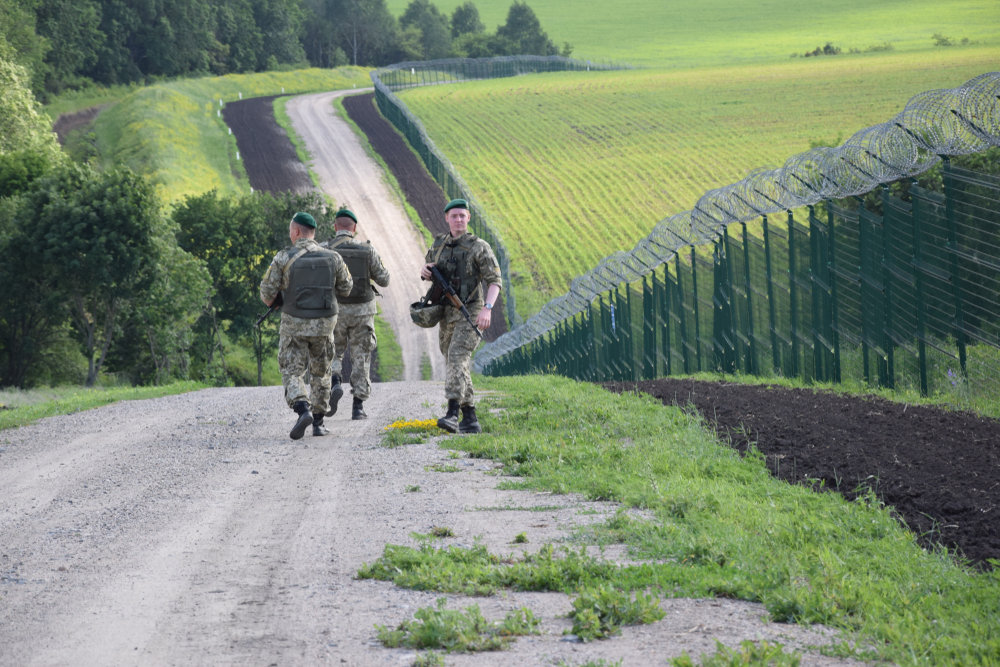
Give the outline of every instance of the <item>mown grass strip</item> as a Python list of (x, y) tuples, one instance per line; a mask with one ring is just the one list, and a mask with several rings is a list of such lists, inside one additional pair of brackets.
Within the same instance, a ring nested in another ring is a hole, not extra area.
[(154, 398), (202, 389), (208, 386), (198, 382), (182, 381), (166, 385), (145, 387), (103, 387), (85, 388), (76, 386), (68, 387), (41, 388), (29, 390), (0, 390), (0, 430), (27, 425), (46, 417), (73, 413), (113, 403), (117, 401)]
[(389, 545), (380, 565), (400, 585), (475, 594), (534, 584), (566, 592), (583, 591), (606, 583), (624, 591), (649, 591), (676, 597), (727, 597), (764, 603), (774, 621), (827, 624), (850, 632), (859, 641), (836, 649), (843, 654), (904, 664), (987, 664), (1000, 660), (1000, 625), (996, 622), (1000, 592), (1000, 571), (978, 572), (964, 566), (944, 550), (927, 551), (872, 495), (851, 503), (836, 493), (820, 493), (771, 478), (760, 456), (744, 458), (717, 441), (700, 419), (641, 395), (612, 395), (594, 386), (549, 376), (481, 380), (484, 389), (493, 390), (482, 402), (500, 409), (495, 416), (483, 409), (484, 435), (449, 439), (445, 445), (501, 462), (521, 487), (575, 494), (646, 510), (653, 518), (645, 519), (622, 513), (604, 525), (602, 539), (623, 542), (640, 564), (617, 567), (571, 551), (544, 556), (538, 561), (510, 562), (479, 549), (409, 550)]

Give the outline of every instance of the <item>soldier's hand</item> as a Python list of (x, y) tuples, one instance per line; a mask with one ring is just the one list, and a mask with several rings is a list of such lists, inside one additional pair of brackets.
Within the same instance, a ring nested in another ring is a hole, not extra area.
[(420, 275), (421, 279), (426, 281), (432, 280), (431, 267), (435, 266), (434, 263), (427, 263), (421, 268)]
[(482, 308), (477, 315), (476, 322), (477, 328), (481, 331), (485, 331), (489, 328), (491, 321), (491, 316), (492, 310), (490, 309)]

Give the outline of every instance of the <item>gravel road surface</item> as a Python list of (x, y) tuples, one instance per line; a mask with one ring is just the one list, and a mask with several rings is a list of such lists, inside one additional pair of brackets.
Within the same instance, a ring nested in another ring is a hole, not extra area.
[(433, 379), (444, 379), (444, 360), (438, 349), (436, 329), (428, 330), (414, 326), (409, 316), (409, 306), (426, 291), (427, 283), (420, 282), (419, 273), (427, 247), (405, 214), (399, 198), (387, 185), (381, 168), (368, 156), (357, 137), (345, 121), (334, 113), (333, 102), (335, 97), (360, 91), (335, 91), (295, 97), (288, 101), (286, 109), (295, 131), (304, 142), (312, 158), (311, 169), (318, 177), (320, 189), (338, 205), (345, 205), (358, 215), (358, 238), (372, 240), (391, 276), (390, 285), (381, 291), (383, 316), (396, 333), (403, 353), (404, 380), (419, 380), (421, 359), (425, 357), (430, 361)]
[[(613, 505), (523, 491), (498, 491), (495, 462), (451, 456), (439, 441), (390, 449), (379, 445), (386, 425), (399, 418), (426, 419), (441, 411), (440, 382), (377, 383), (366, 407), (372, 418), (355, 422), (342, 413), (330, 418), (331, 435), (292, 441), (286, 436), (295, 416), (284, 406), (280, 387), (211, 389), (153, 400), (128, 401), (0, 433), (0, 665), (179, 665), (202, 664), (304, 665), (412, 665), (415, 651), (385, 648), (376, 640), (376, 623), (394, 627), (443, 596), (455, 610), (478, 604), (487, 618), (499, 620), (511, 610), (527, 607), (543, 620), (543, 635), (519, 639), (502, 653), (447, 656), (448, 665), (575, 665), (602, 658), (628, 665), (662, 664), (670, 656), (714, 651), (716, 638), (735, 646), (742, 639), (769, 639), (793, 646), (825, 642), (820, 630), (766, 623), (760, 605), (728, 600), (664, 600), (667, 618), (653, 625), (626, 629), (621, 637), (584, 644), (566, 638), (571, 598), (562, 594), (510, 592), (488, 598), (467, 598), (403, 590), (390, 583), (355, 579), (359, 567), (378, 558), (387, 543), (416, 545), (413, 535), (444, 526), (456, 534), (441, 544), (473, 545), (478, 539), (496, 554), (514, 554), (565, 538), (571, 526), (598, 521), (614, 511)], [(804, 664), (845, 664), (813, 653)], [(457, 465), (459, 472), (435, 472), (434, 464)], [(528, 543), (511, 543), (523, 531)]]

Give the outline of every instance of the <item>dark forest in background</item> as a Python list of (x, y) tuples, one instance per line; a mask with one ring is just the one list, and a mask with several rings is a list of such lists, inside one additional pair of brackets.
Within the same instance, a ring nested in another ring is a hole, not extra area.
[(511, 4), (505, 23), (488, 32), (473, 1), (464, 3), (448, 16), (428, 0), (412, 0), (401, 17), (391, 16), (384, 0), (0, 0), (0, 37), (14, 53), (16, 61), (32, 72), (31, 88), (42, 102), (54, 94), (94, 83), (104, 85), (147, 83), (157, 79), (193, 75), (220, 75), (306, 67), (379, 66), (397, 62), (452, 57), (482, 57), (518, 54), (545, 55), (569, 55), (573, 48), (568, 43), (558, 48), (543, 30), (533, 10), (522, 1)]

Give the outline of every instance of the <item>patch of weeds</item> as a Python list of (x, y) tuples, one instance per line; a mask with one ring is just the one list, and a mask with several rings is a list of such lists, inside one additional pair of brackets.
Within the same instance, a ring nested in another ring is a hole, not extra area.
[(420, 444), (427, 442), (430, 436), (425, 433), (410, 433), (403, 431), (394, 430), (387, 433), (380, 444), (389, 449), (407, 445)]
[(442, 655), (435, 652), (431, 651), (423, 654), (418, 654), (413, 663), (413, 667), (445, 667), (446, 664)]
[(539, 633), (539, 621), (530, 610), (523, 608), (508, 613), (502, 622), (492, 622), (485, 619), (477, 605), (470, 606), (463, 611), (445, 609), (445, 598), (439, 598), (435, 607), (420, 608), (414, 615), (414, 620), (402, 622), (396, 629), (390, 629), (385, 626), (376, 625), (379, 640), (387, 647), (393, 648), (404, 647), (419, 649), (428, 648), (441, 649), (447, 652), (471, 652), (499, 650), (505, 648), (515, 637)]
[(521, 532), (516, 535), (512, 541), (512, 543), (517, 544), (523, 544), (528, 543), (528, 539), (525, 532)]
[(463, 458), (464, 456), (464, 452), (453, 450), (449, 452), (448, 458), (453, 460)]
[(502, 506), (478, 506), (473, 509), (476, 511), (519, 511), (536, 512), (559, 511), (567, 508), (566, 506), (558, 505), (514, 506), (516, 505), (506, 505)]
[(564, 548), (557, 552), (552, 545), (545, 545), (537, 553), (525, 554), (519, 558), (501, 558), (488, 552), (482, 544), (467, 549), (454, 546), (439, 549), (424, 541), (419, 548), (396, 545), (386, 545), (382, 556), (373, 563), (363, 565), (357, 574), (358, 578), (391, 581), (404, 588), (474, 595), (489, 595), (502, 588), (526, 591), (551, 591), (573, 593), (610, 581), (621, 575), (623, 569), (613, 563), (598, 560), (586, 554), (585, 550), (574, 551)]
[(424, 470), (431, 472), (439, 472), (448, 473), (459, 472), (460, 468), (454, 465), (448, 464), (439, 464), (441, 463), (425, 466)]
[(695, 663), (685, 651), (680, 657), (671, 660), (669, 664), (673, 667), (693, 667), (697, 664), (703, 667), (736, 667), (741, 666), (796, 667), (801, 663), (801, 656), (797, 653), (785, 653), (783, 644), (773, 644), (766, 641), (756, 642), (749, 640), (742, 641), (738, 649), (730, 649), (716, 639), (716, 654), (709, 656), (702, 656), (700, 662)]
[(575, 666), (565, 661), (561, 661), (557, 663), (557, 667), (621, 667), (623, 664), (622, 660), (611, 662), (601, 658), (602, 659), (589, 660), (577, 666)]
[(593, 589), (584, 590), (573, 602), (573, 609), (569, 615), (573, 622), (572, 630), (568, 631), (584, 641), (605, 638), (619, 633), (622, 625), (648, 624), (664, 618), (665, 613), (660, 606), (658, 598), (639, 592), (632, 597), (626, 592), (604, 585)]
[(435, 537), (441, 538), (450, 537), (454, 537), (455, 535), (454, 531), (448, 527), (433, 526), (431, 530), (430, 534)]
[(420, 492), (422, 490), (420, 485), (411, 484), (413, 485), (407, 485), (404, 489), (405, 492), (410, 493)]

